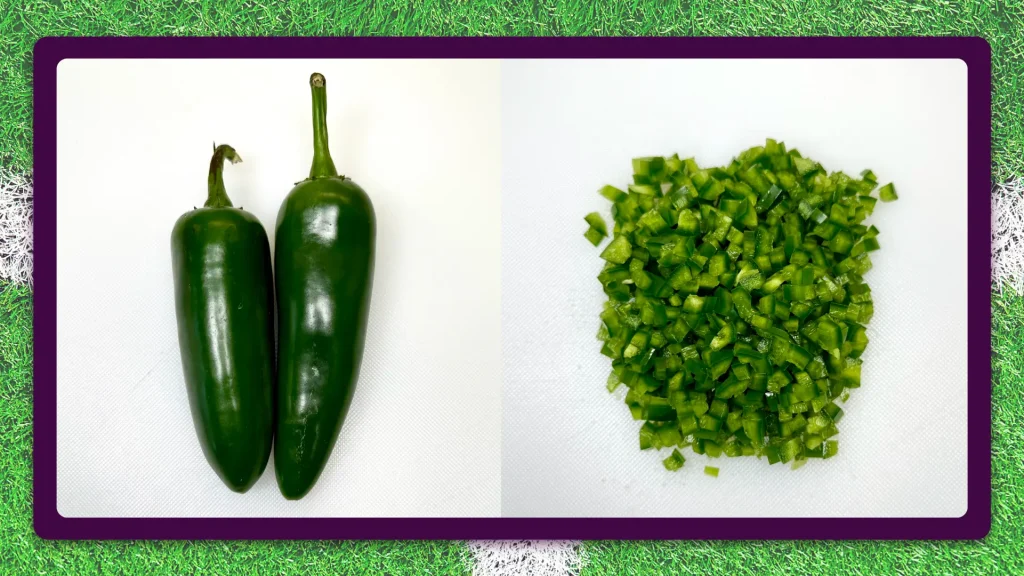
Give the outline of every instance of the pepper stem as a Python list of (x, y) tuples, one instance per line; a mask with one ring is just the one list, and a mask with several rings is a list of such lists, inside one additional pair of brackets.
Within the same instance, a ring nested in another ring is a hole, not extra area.
[(326, 79), (321, 73), (313, 73), (310, 78), (310, 84), (312, 95), (314, 150), (314, 156), (309, 178), (337, 177), (338, 173), (329, 152), (326, 118), (327, 103), (326, 98)]
[(225, 159), (234, 164), (243, 160), (230, 145), (224, 144), (218, 146), (214, 143), (214, 150), (210, 164), (208, 180), (208, 198), (204, 206), (212, 208), (230, 207), (234, 206), (226, 193), (222, 175)]

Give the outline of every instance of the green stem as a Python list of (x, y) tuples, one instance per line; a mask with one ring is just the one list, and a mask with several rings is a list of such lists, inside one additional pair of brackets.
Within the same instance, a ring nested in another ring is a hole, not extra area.
[(309, 178), (337, 177), (338, 173), (329, 152), (326, 118), (327, 103), (326, 98), (326, 79), (321, 73), (313, 73), (310, 78), (310, 83), (312, 95), (313, 112), (314, 156)]
[(233, 207), (232, 203), (226, 192), (223, 180), (223, 168), (225, 159), (234, 164), (243, 160), (231, 146), (223, 144), (219, 146), (215, 146), (213, 155), (211, 159), (208, 178), (208, 198), (204, 206), (212, 208)]

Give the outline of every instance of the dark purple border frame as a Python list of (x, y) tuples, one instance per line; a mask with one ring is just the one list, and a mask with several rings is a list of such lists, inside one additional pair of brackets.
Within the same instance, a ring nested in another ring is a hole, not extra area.
[[(991, 48), (984, 39), (967, 37), (908, 38), (417, 38), (42, 38), (34, 49), (35, 214), (34, 528), (45, 539), (793, 539), (977, 539), (986, 536), (991, 526), (991, 294), (990, 290), (991, 124)], [(968, 512), (960, 518), (347, 518), (64, 518), (57, 512), (56, 367), (56, 127), (57, 65), (66, 58), (312, 58), (869, 58), (960, 59), (968, 65), (968, 189), (971, 200), (968, 210)]]

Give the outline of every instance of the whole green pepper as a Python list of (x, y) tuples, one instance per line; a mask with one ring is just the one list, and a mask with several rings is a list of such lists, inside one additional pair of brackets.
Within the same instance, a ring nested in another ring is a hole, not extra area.
[(339, 176), (329, 153), (326, 120), (326, 84), (324, 76), (315, 72), (310, 78), (313, 106), (314, 158), (308, 179), (296, 184), (284, 200), (277, 219), (275, 255), (276, 290), (279, 315), (279, 353), (278, 402), (275, 447), (275, 469), (280, 490), (287, 499), (301, 499), (317, 481), (333, 449), (353, 396), (363, 351), (374, 265), (375, 215), (371, 202), (364, 190), (346, 176)]
[(224, 159), (234, 163), (241, 160), (231, 146), (216, 146), (209, 169), (208, 198), (204, 207), (187, 212), (176, 221), (171, 237), (179, 345), (194, 425), (205, 457), (229, 489), (245, 493), (263, 473), (269, 459), (273, 431), (274, 323), (272, 266), (267, 232), (255, 216), (233, 206), (226, 193), (222, 177)]

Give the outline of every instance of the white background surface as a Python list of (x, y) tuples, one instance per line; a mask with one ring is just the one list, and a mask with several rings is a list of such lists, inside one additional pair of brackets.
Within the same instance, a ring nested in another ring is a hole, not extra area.
[[(255, 61), (251, 60), (103, 61), (64, 60), (58, 69), (58, 510), (64, 516), (490, 516), (500, 513), (500, 197), (498, 66), (494, 61)], [(328, 79), (328, 126), (335, 165), (367, 190), (375, 205), (378, 227), (375, 281), (362, 371), (351, 409), (330, 461), (314, 490), (300, 502), (287, 502), (277, 491), (272, 461), (258, 483), (244, 496), (229, 492), (204, 460), (191, 421), (177, 346), (170, 257), (170, 230), (180, 214), (205, 202), (207, 172), (213, 141), (234, 145), (245, 162), (225, 168), (226, 188), (234, 203), (259, 216), (272, 240), (279, 205), (294, 183), (307, 177), (312, 157), (309, 74), (322, 71)]]
[[(794, 61), (690, 60), (667, 61), (504, 61), (502, 65), (502, 263), (503, 413), (502, 512), (507, 516), (957, 516), (966, 512), (966, 68), (959, 60)], [(882, 250), (872, 254), (874, 269), (866, 276), (876, 299), (860, 389), (853, 391), (840, 424), (840, 454), (826, 462), (811, 462), (798, 471), (750, 458), (714, 460), (722, 472), (717, 480), (702, 473), (709, 460), (686, 449), (687, 465), (676, 474), (663, 470), (661, 461), (670, 451), (639, 451), (635, 423), (618, 395), (603, 390), (610, 365), (595, 339), (604, 295), (596, 277), (602, 266), (598, 253), (583, 237), (585, 214), (598, 209), (610, 221), (609, 203), (595, 192), (606, 183), (624, 186), (631, 180), (630, 158), (649, 155), (695, 156), (700, 165), (724, 165), (743, 149), (763, 143), (766, 136), (781, 140), (832, 169), (855, 175), (871, 167), (882, 182), (895, 181), (901, 200), (877, 206), (872, 222), (880, 228)]]

